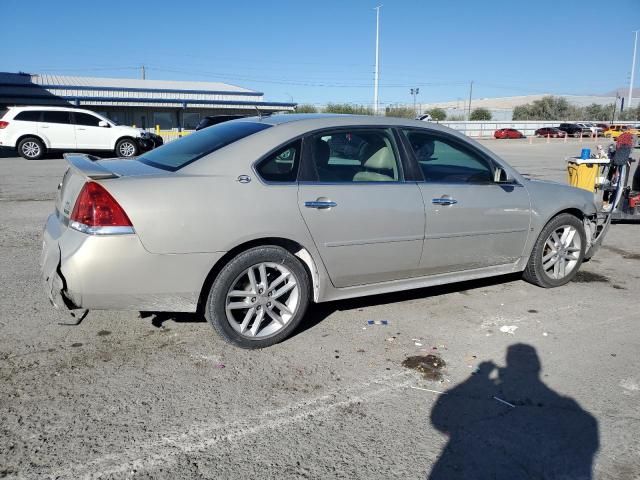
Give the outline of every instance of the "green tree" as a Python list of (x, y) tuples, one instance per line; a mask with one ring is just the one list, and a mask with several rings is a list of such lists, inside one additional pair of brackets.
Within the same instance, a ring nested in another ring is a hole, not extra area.
[(488, 109), (484, 108), (477, 108), (472, 111), (472, 112), (470, 116), (470, 120), (490, 120), (492, 119), (492, 115), (491, 113)]
[(318, 111), (317, 107), (311, 104), (299, 104), (295, 107), (295, 111), (290, 113), (317, 113)]
[(346, 103), (340, 104), (328, 103), (323, 111), (327, 113), (348, 114), (369, 115), (373, 115), (373, 110), (369, 107), (362, 105), (350, 104)]
[(447, 114), (446, 113), (443, 109), (436, 107), (431, 109), (430, 109), (425, 112), (426, 113), (430, 114), (433, 120), (438, 121), (443, 121), (447, 118)]
[(581, 111), (571, 105), (565, 98), (550, 96), (546, 96), (529, 104), (516, 106), (513, 111), (513, 120), (554, 120), (577, 119), (580, 117)]
[[(624, 121), (636, 121), (640, 120), (640, 105), (635, 108), (629, 108), (620, 113), (618, 119)], [(611, 115), (608, 116), (610, 121)]]
[(416, 112), (413, 108), (407, 107), (395, 106), (393, 107), (387, 107), (385, 110), (385, 116), (389, 117), (393, 117), (415, 119), (416, 117)]

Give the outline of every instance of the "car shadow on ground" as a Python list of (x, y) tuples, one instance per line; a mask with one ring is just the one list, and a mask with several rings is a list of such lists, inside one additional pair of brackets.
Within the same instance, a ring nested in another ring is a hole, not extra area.
[[(310, 305), (301, 324), (291, 336), (296, 336), (318, 325), (332, 314), (338, 311), (345, 311), (361, 309), (367, 307), (384, 305), (425, 298), (434, 297), (471, 290), (484, 287), (513, 282), (521, 279), (521, 274), (506, 275), (425, 288), (408, 290), (398, 292), (360, 297), (352, 299), (320, 303)], [(199, 323), (206, 322), (203, 313), (159, 312), (140, 312), (140, 317), (144, 319), (150, 318), (153, 326), (162, 329), (164, 322), (171, 320), (178, 323)]]
[(439, 457), (425, 477), (431, 480), (484, 479), (505, 480), (530, 478), (556, 480), (576, 479), (589, 480), (593, 478), (593, 460), (599, 446), (598, 422), (573, 399), (553, 391), (540, 378), (542, 365), (534, 347), (524, 344), (515, 344), (508, 347), (505, 367), (499, 367), (491, 361), (484, 361), (468, 379), (440, 395), (432, 408), (430, 418), (433, 427), (447, 436), (448, 440)]

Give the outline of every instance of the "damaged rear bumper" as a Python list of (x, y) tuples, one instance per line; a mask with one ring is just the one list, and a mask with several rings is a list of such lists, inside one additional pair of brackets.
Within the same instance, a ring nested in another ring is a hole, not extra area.
[(68, 310), (73, 314), (80, 310), (125, 310), (195, 312), (198, 306), (199, 296), (205, 280), (211, 269), (224, 252), (181, 254), (154, 254), (147, 251), (136, 234), (118, 235), (90, 235), (67, 227), (53, 214), (48, 218), (43, 235), (43, 247), (41, 259), (41, 274), (48, 297), (56, 308)]

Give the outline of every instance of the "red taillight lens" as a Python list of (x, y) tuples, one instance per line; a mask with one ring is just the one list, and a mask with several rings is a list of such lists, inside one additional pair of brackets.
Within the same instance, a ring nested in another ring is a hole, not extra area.
[(131, 228), (132, 224), (125, 212), (112, 196), (108, 193), (106, 189), (99, 184), (94, 182), (87, 182), (83, 187), (76, 201), (70, 220), (92, 227), (121, 226)]
[(2, 129), (6, 128), (9, 124), (9, 122), (5, 121), (0, 121), (0, 129)]

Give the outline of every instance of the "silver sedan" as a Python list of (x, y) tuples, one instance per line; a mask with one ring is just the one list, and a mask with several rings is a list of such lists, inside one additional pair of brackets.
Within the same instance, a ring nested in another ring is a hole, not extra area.
[(369, 116), (285, 115), (229, 121), (197, 132), (131, 160), (114, 159), (100, 160), (81, 154), (66, 155), (70, 166), (60, 184), (54, 213), (47, 219), (41, 265), (47, 291), (54, 305), (76, 312), (88, 309), (201, 312), (224, 339), (243, 348), (267, 347), (287, 337), (300, 323), (310, 303), (431, 286), (517, 272), (540, 287), (557, 287), (573, 279), (584, 259), (593, 255), (607, 230), (597, 216), (593, 193), (571, 187), (525, 178), (489, 150), (457, 132), (431, 123)]

